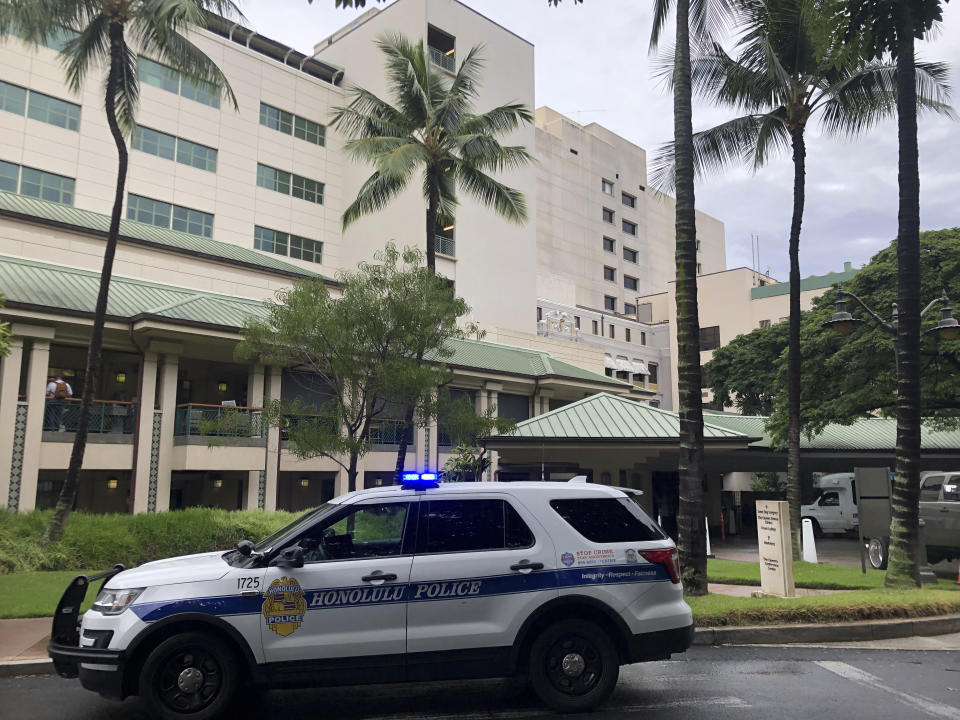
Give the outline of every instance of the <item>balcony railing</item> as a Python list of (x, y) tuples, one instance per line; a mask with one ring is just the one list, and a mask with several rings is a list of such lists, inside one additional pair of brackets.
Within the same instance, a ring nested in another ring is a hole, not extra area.
[(456, 68), (455, 53), (448, 54), (432, 46), (429, 49), (431, 61), (442, 68), (451, 72), (455, 72)]
[[(88, 432), (100, 434), (108, 433), (125, 434), (133, 434), (135, 425), (137, 404), (133, 402), (107, 401), (94, 400)], [(43, 426), (44, 431), (76, 432), (82, 401), (78, 398), (58, 399), (47, 398), (45, 404)]]
[(184, 437), (202, 436), (209, 437), (231, 437), (254, 438), (262, 437), (263, 424), (260, 408), (236, 407), (215, 405), (188, 404), (176, 406), (174, 435)]
[[(397, 420), (377, 420), (371, 423), (369, 431), (369, 440), (372, 444), (383, 445), (399, 445), (402, 435), (403, 421)], [(407, 444), (413, 444), (414, 440), (414, 429), (411, 425), (407, 430)]]
[(455, 257), (455, 239), (450, 238), (439, 235), (435, 235), (435, 253), (442, 254), (451, 257)]

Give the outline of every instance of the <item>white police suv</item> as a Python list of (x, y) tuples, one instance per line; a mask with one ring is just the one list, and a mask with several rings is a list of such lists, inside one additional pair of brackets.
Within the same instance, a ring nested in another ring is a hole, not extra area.
[[(242, 540), (234, 550), (160, 560), (126, 571), (121, 565), (100, 576), (77, 577), (66, 591), (57, 609), (49, 652), (60, 676), (79, 677), (84, 687), (117, 699), (140, 694), (158, 718), (213, 718), (225, 713), (241, 686), (293, 687), (525, 675), (546, 705), (565, 712), (589, 710), (606, 699), (615, 686), (621, 664), (664, 659), (692, 644), (692, 612), (682, 598), (676, 546), (638, 506), (636, 492), (580, 482), (428, 484), (351, 492), (324, 504), (257, 544)], [(105, 578), (95, 603), (78, 624), (78, 611), (90, 581)]]

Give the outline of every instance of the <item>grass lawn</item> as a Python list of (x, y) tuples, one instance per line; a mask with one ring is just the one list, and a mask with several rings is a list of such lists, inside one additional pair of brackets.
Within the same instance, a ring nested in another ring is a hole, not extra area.
[[(0, 574), (0, 618), (16, 618), (52, 616), (63, 593), (68, 585), (81, 571), (58, 571), (12, 574)], [(88, 590), (82, 610), (89, 609), (99, 589), (100, 581)]]
[[(827, 589), (859, 589), (882, 588), (886, 571), (867, 569), (867, 573), (863, 574), (860, 569), (835, 565), (817, 564), (799, 561), (794, 563), (794, 578), (796, 587)], [(708, 578), (710, 582), (724, 583), (740, 585), (760, 585), (760, 567), (758, 562), (748, 562), (713, 559), (708, 559)]]

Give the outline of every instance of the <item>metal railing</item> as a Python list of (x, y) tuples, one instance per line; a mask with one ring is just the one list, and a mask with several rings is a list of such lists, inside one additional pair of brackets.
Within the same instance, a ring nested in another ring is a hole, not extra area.
[(438, 426), (437, 435), (437, 439), (438, 447), (453, 447), (454, 445), (453, 439), (448, 430), (441, 426)]
[[(403, 433), (402, 429), (404, 424), (402, 420), (376, 420), (371, 423), (369, 431), (369, 440), (372, 444), (383, 445), (399, 445)], [(413, 444), (414, 440), (414, 427), (410, 426), (407, 430), (407, 440), (408, 444)]]
[[(88, 433), (102, 434), (106, 433), (133, 434), (135, 426), (137, 403), (131, 402), (94, 400)], [(43, 431), (75, 432), (78, 423), (82, 401), (78, 398), (55, 399), (47, 398), (45, 402), (43, 425)]]
[(435, 235), (435, 253), (442, 254), (451, 257), (455, 257), (455, 239), (450, 238), (439, 235)]
[(437, 48), (430, 46), (429, 48), (430, 58), (433, 63), (450, 72), (455, 72), (456, 68), (455, 53), (447, 54)]
[(263, 424), (260, 408), (239, 407), (198, 404), (177, 405), (175, 412), (174, 435), (185, 437), (197, 436), (216, 437), (236, 437), (255, 438), (262, 437)]

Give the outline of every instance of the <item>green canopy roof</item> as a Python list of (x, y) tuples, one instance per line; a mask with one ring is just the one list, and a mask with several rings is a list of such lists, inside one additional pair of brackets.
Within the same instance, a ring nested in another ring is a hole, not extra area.
[[(124, 241), (190, 254), (232, 264), (237, 264), (295, 277), (314, 277), (318, 274), (275, 257), (249, 248), (187, 233), (167, 229), (131, 220), (122, 219), (120, 223), (120, 239)], [(72, 206), (28, 197), (0, 190), (0, 215), (53, 225), (90, 234), (105, 236), (109, 230), (110, 216), (76, 208)]]
[[(676, 413), (605, 393), (599, 393), (589, 397), (519, 423), (510, 434), (496, 437), (497, 441), (526, 438), (539, 440), (548, 439), (584, 440), (677, 441), (679, 434), (679, 417)], [(738, 440), (749, 441), (752, 437), (740, 431), (705, 423), (704, 434), (706, 440)]]

